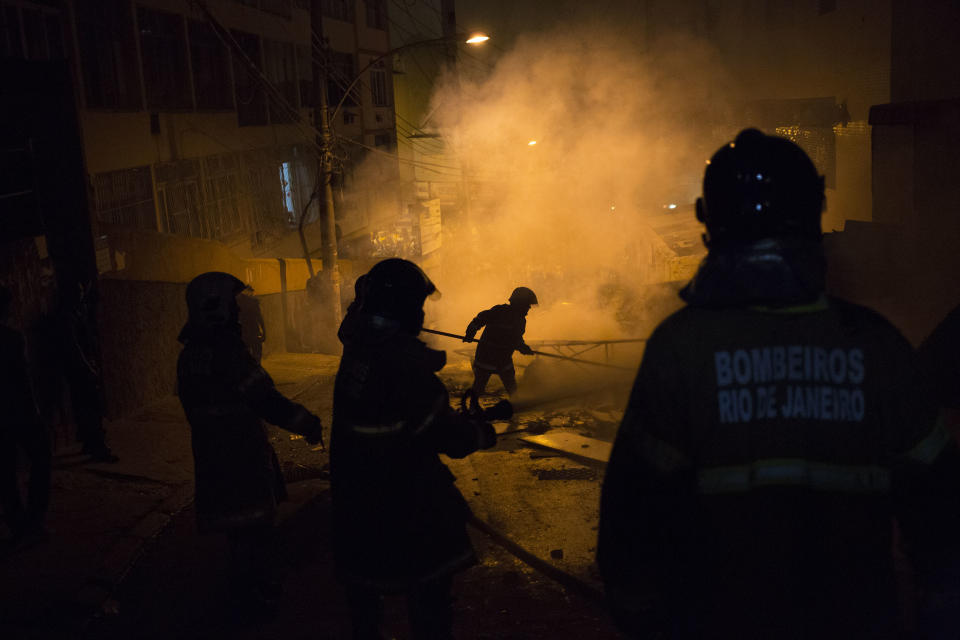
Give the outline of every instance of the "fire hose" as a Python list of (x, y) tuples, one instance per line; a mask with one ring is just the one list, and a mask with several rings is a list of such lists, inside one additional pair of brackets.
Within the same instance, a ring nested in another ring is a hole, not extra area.
[[(600, 362), (588, 360), (534, 350), (530, 350), (532, 354), (547, 357), (565, 360), (577, 363), (630, 371), (634, 371), (634, 368), (621, 366)], [(465, 336), (431, 329), (423, 328), (422, 331), (428, 333), (459, 339), (465, 342), (475, 342), (476, 340)]]

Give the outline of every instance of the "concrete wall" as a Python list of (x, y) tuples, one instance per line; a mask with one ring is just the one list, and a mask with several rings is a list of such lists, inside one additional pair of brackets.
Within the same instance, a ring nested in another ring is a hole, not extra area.
[(181, 349), (177, 337), (187, 318), (185, 299), (186, 284), (177, 283), (110, 280), (101, 280), (101, 303), (98, 316), (100, 333), (107, 415), (112, 418), (126, 415), (160, 397), (174, 392), (176, 376), (176, 361)]

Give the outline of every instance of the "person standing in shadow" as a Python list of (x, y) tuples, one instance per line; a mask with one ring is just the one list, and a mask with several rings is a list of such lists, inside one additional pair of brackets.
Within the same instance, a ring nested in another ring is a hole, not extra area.
[(178, 396), (190, 425), (195, 474), (195, 505), (199, 532), (225, 534), (230, 543), (233, 602), (241, 616), (257, 619), (273, 617), (281, 587), (273, 577), (271, 558), (277, 505), (287, 497), (285, 485), (276, 453), (269, 441), (264, 420), (305, 437), (309, 444), (323, 443), (321, 419), (279, 393), (268, 373), (254, 360), (241, 339), (237, 297), (246, 285), (228, 273), (208, 272), (195, 277), (186, 288), (188, 319), (178, 338), (184, 346), (177, 363)]
[[(3, 417), (0, 427), (0, 495), (5, 519), (12, 533), (14, 545), (34, 541), (42, 541), (46, 536), (44, 522), (49, 502), (51, 469), (51, 449), (47, 430), (40, 417), (34, 399), (27, 368), (24, 339), (21, 333), (8, 325), (12, 296), (8, 288), (0, 286), (0, 413)], [(29, 465), (26, 506), (21, 496), (17, 472), (20, 451), (25, 455)]]

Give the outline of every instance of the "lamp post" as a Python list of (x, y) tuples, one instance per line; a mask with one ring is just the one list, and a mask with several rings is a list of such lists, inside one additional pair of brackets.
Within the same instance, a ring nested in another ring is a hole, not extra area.
[[(386, 58), (411, 48), (441, 44), (454, 44), (458, 39), (475, 46), (490, 39), (484, 34), (463, 35), (449, 32), (445, 28), (445, 36), (409, 43), (396, 47), (372, 59), (359, 71), (343, 92), (342, 96), (331, 112), (329, 106), (327, 92), (327, 69), (323, 59), (315, 55), (312, 70), (313, 85), (317, 93), (314, 108), (314, 118), (319, 130), (316, 141), (320, 151), (317, 184), (312, 195), (300, 218), (299, 233), (302, 248), (310, 277), (309, 288), (319, 294), (315, 297), (324, 300), (329, 299), (330, 309), (335, 325), (341, 317), (339, 268), (337, 262), (336, 224), (332, 186), (333, 168), (332, 156), (333, 126), (346, 99), (368, 70)], [(310, 259), (310, 253), (304, 230), (307, 209), (314, 199), (320, 200), (321, 246), (321, 257), (323, 268), (323, 280), (317, 280)], [(311, 27), (314, 33), (323, 34), (323, 19), (320, 0), (311, 0)]]

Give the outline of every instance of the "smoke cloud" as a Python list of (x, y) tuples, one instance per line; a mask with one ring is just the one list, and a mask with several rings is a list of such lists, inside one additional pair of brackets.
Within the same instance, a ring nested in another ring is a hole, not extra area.
[[(522, 36), (484, 77), (447, 77), (433, 98), (432, 119), (461, 161), (474, 188), (467, 219), (445, 221), (442, 273), (435, 274), (444, 297), (426, 308), (429, 325), (459, 332), (478, 311), (505, 301), (515, 286), (531, 286), (542, 303), (528, 315), (527, 339), (609, 339), (647, 336), (658, 321), (680, 305), (672, 290), (651, 295), (646, 285), (664, 280), (654, 247), (661, 242), (646, 223), (669, 202), (692, 203), (699, 191), (705, 159), (736, 132), (709, 123), (729, 120), (723, 96), (729, 95), (729, 80), (706, 44), (683, 36), (660, 39), (655, 51), (643, 52), (616, 30), (593, 27)], [(693, 218), (689, 208), (675, 214)]]

